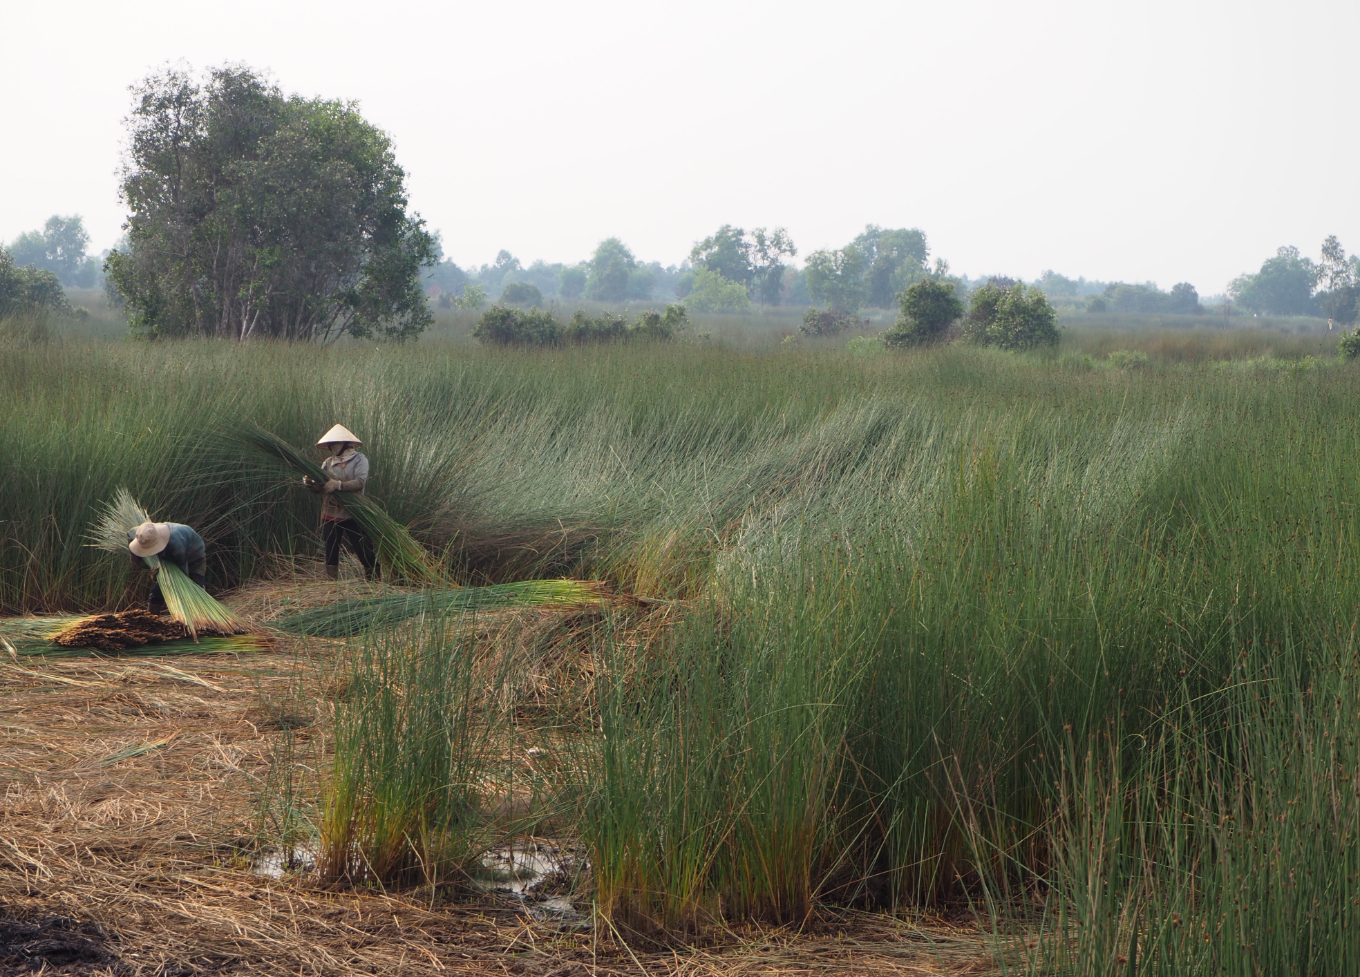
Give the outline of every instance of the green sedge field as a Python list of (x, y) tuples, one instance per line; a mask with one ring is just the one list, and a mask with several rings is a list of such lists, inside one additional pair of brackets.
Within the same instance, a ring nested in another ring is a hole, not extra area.
[[(157, 518), (194, 524), (208, 541), (210, 589), (257, 622), (396, 587), (320, 581), (315, 498), (240, 448), (238, 432), (252, 422), (304, 448), (337, 420), (359, 433), (373, 467), (370, 493), (466, 586), (561, 578), (596, 582), (598, 606), (425, 613), (337, 638), (286, 637), (272, 654), (49, 661), (11, 653), (0, 675), (8, 758), (0, 762), (0, 899), (91, 919), (90, 952), (189, 960), (203, 972), (486, 972), (848, 972), (1064, 974), (1343, 974), (1360, 970), (1360, 727), (1359, 369), (1335, 358), (1336, 337), (1305, 330), (1075, 324), (1051, 356), (969, 348), (887, 351), (865, 335), (807, 342), (775, 317), (755, 331), (735, 319), (694, 326), (709, 335), (677, 343), (530, 351), (481, 349), (452, 318), (406, 346), (111, 342), (87, 335), (0, 344), (0, 613), (71, 614), (134, 606), (147, 584), (127, 563), (86, 545), (100, 506), (125, 487)], [(557, 851), (552, 893), (572, 914), (550, 919), (505, 896), (493, 861), (516, 849)]]

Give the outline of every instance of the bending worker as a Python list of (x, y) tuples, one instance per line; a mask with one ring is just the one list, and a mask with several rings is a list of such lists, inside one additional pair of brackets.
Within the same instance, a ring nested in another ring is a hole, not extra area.
[(330, 453), (320, 466), (328, 479), (323, 483), (305, 477), (303, 483), (311, 492), (324, 494), (321, 516), (324, 542), (326, 575), (332, 580), (337, 579), (340, 554), (342, 545), (349, 549), (362, 564), (368, 581), (381, 576), (373, 544), (363, 532), (358, 523), (347, 511), (341, 497), (345, 493), (363, 493), (369, 473), (369, 460), (356, 449), (362, 442), (344, 426), (336, 423), (317, 443), (318, 447), (328, 449)]
[[(136, 566), (149, 566), (146, 557), (157, 557), (159, 561), (173, 562), (198, 586), (206, 589), (206, 553), (204, 541), (195, 530), (184, 524), (146, 522), (128, 531), (128, 547), (132, 563)], [(159, 573), (156, 572), (147, 609), (154, 614), (166, 613), (168, 608), (160, 588)]]

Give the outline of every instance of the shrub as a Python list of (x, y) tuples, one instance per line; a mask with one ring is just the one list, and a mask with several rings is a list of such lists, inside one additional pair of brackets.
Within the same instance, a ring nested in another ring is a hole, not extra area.
[(468, 285), (454, 301), (457, 308), (461, 310), (474, 311), (479, 310), (486, 300), (487, 295), (485, 287), (481, 285)]
[(884, 335), (884, 342), (889, 346), (916, 346), (934, 343), (942, 339), (951, 324), (963, 315), (964, 307), (956, 295), (954, 285), (948, 282), (931, 279), (925, 279), (910, 286), (901, 293), (899, 300), (900, 310), (895, 326)]
[(534, 309), (526, 310), (509, 307), (502, 304), (493, 307), (484, 313), (473, 333), (474, 338), (485, 344), (500, 346), (543, 346), (580, 345), (651, 340), (656, 341), (670, 341), (688, 326), (686, 310), (683, 305), (667, 305), (665, 312), (648, 311), (641, 314), (636, 322), (630, 323), (625, 316), (606, 312), (592, 317), (579, 309), (564, 326), (550, 311)]
[(1360, 357), (1360, 330), (1354, 330), (1342, 335), (1338, 345), (1338, 352), (1343, 359), (1350, 360)]
[(583, 311), (578, 310), (564, 329), (562, 335), (562, 341), (567, 344), (580, 345), (594, 343), (613, 342), (625, 338), (628, 330), (628, 321), (624, 315), (603, 312), (593, 317), (589, 316)]
[(847, 344), (847, 351), (856, 356), (873, 356), (883, 352), (886, 348), (884, 336), (857, 336), (851, 338)]
[(538, 286), (528, 282), (512, 282), (504, 287), (501, 297), (501, 302), (513, 305), (529, 305), (537, 307), (543, 305), (543, 295)]
[(700, 312), (733, 311), (747, 309), (751, 303), (745, 286), (705, 267), (695, 268), (693, 288), (686, 297), (686, 303), (691, 310)]
[(834, 336), (849, 328), (857, 328), (867, 324), (853, 313), (835, 309), (819, 310), (815, 308), (808, 308), (799, 331), (806, 336)]
[(561, 324), (551, 312), (544, 310), (523, 310), (497, 304), (485, 312), (473, 332), (473, 336), (481, 342), (491, 345), (505, 346), (524, 345), (555, 345), (560, 342), (562, 334)]
[(1007, 287), (993, 280), (977, 289), (971, 299), (969, 311), (964, 321), (964, 338), (980, 345), (993, 345), (1009, 351), (1029, 350), (1046, 345), (1056, 345), (1059, 337), (1056, 325), (1056, 312), (1042, 291), (1018, 283)]
[(56, 273), (32, 267), (17, 267), (9, 251), (0, 246), (0, 316), (24, 315), (44, 310), (57, 313), (68, 313), (73, 312)]
[(686, 307), (680, 304), (668, 304), (663, 314), (653, 311), (643, 312), (632, 329), (633, 337), (640, 339), (650, 339), (664, 341), (671, 341), (679, 334), (687, 329), (689, 323)]
[(1111, 366), (1121, 369), (1137, 369), (1147, 367), (1149, 363), (1149, 358), (1146, 352), (1139, 350), (1117, 350), (1111, 352), (1108, 357), (1108, 361)]

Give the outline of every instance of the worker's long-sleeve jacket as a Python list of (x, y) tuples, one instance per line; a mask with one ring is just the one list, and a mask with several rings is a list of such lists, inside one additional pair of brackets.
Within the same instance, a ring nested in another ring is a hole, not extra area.
[[(173, 562), (197, 583), (204, 579), (206, 571), (206, 551), (204, 541), (196, 531), (187, 525), (175, 523), (167, 523), (170, 532), (168, 544), (157, 556), (159, 560)], [(130, 553), (134, 563), (145, 563), (145, 559)], [(130, 544), (135, 537), (135, 529), (128, 532), (128, 540)]]
[(345, 520), (351, 518), (341, 499), (342, 493), (363, 493), (369, 474), (369, 462), (365, 455), (352, 448), (338, 457), (329, 455), (320, 466), (328, 479), (338, 480), (341, 484), (338, 492), (325, 494), (323, 500), (321, 518), (328, 521)]

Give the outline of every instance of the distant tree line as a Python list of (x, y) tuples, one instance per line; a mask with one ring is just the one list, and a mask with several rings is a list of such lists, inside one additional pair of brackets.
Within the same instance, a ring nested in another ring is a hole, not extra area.
[(1253, 312), (1277, 315), (1318, 315), (1344, 325), (1354, 324), (1360, 316), (1360, 257), (1348, 257), (1336, 236), (1332, 234), (1323, 241), (1319, 262), (1314, 262), (1292, 246), (1280, 247), (1275, 256), (1265, 260), (1257, 273), (1243, 274), (1229, 284), (1229, 293), (1238, 305)]
[(814, 251), (800, 270), (789, 263), (799, 252), (785, 228), (744, 229), (727, 223), (693, 246), (687, 259), (678, 266), (640, 262), (617, 237), (604, 240), (589, 259), (575, 264), (536, 262), (527, 267), (503, 249), (492, 264), (465, 269), (442, 257), (424, 276), (427, 292), (438, 306), (476, 308), (490, 299), (521, 306), (582, 298), (600, 303), (681, 299), (693, 311), (743, 310), (752, 304), (808, 306), (813, 303), (849, 316), (864, 307), (892, 308), (901, 289), (928, 276), (947, 275), (948, 265), (938, 260), (933, 270), (928, 264), (929, 249), (925, 235), (918, 229), (885, 229), (872, 224), (842, 249)]

